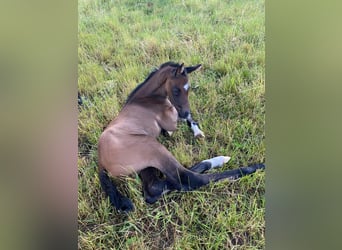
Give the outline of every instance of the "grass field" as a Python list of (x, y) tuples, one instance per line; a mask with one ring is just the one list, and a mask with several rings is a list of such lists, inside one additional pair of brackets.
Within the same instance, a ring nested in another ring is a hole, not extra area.
[(118, 113), (127, 97), (137, 84), (141, 83), (154, 68), (167, 61), (183, 62), (187, 65), (202, 63), (201, 71), (189, 75), (192, 88), (189, 97), (194, 119), (198, 121), (206, 136), (205, 140), (196, 140), (185, 123), (179, 123), (177, 131), (169, 138), (160, 138), (161, 142), (170, 150), (181, 163), (188, 167), (202, 160), (219, 155), (230, 155), (232, 159), (220, 171), (258, 162), (265, 162), (265, 105), (264, 90), (265, 57), (264, 0), (238, 0), (234, 1), (210, 0), (135, 1), (131, 0), (79, 0), (79, 46), (78, 89), (84, 101), (79, 113), (79, 155), (78, 159), (79, 179), (78, 217), (79, 233), (79, 249), (265, 249), (265, 172), (260, 172), (233, 182), (224, 181), (211, 184), (196, 191), (185, 193), (174, 192), (165, 196), (153, 205), (146, 204), (143, 199), (140, 180), (135, 176), (127, 177), (121, 188), (127, 192), (135, 206), (135, 211), (127, 215), (120, 214), (113, 210), (101, 190), (97, 174), (97, 141), (103, 129)]

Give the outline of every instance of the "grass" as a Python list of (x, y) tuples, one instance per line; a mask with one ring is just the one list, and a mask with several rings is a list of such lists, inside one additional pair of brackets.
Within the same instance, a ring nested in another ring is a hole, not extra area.
[(154, 67), (170, 60), (188, 65), (203, 63), (201, 71), (189, 75), (192, 88), (189, 97), (194, 118), (198, 121), (206, 135), (205, 140), (195, 140), (185, 123), (180, 123), (171, 138), (159, 139), (185, 167), (217, 155), (228, 155), (233, 158), (220, 171), (265, 160), (264, 134), (265, 122), (264, 75), (265, 62), (264, 1), (233, 0), (229, 1), (213, 0), (169, 1), (97, 0), (79, 0), (79, 82), (78, 89), (84, 101), (79, 113), (79, 155), (78, 159), (79, 179), (79, 249), (265, 249), (265, 172), (260, 172), (234, 182), (222, 181), (189, 193), (170, 193), (152, 205), (145, 204), (141, 192), (141, 183), (138, 177), (130, 176), (120, 182), (121, 189), (127, 192), (135, 206), (135, 212), (126, 215), (120, 214), (113, 210), (101, 190), (97, 174), (97, 141), (103, 129), (119, 112), (126, 98), (136, 85), (144, 80)]

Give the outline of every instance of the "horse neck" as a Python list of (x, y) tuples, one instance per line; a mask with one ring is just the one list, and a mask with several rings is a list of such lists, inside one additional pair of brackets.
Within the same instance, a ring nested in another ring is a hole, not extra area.
[(164, 68), (155, 72), (154, 74), (135, 94), (133, 98), (136, 99), (146, 98), (150, 97), (155, 96), (166, 98), (167, 94), (166, 88), (165, 84), (167, 79), (167, 72), (170, 69)]

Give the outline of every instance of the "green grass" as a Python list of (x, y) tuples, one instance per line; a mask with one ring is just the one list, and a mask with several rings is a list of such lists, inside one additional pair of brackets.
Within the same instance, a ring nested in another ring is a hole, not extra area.
[(145, 204), (141, 192), (141, 183), (138, 177), (131, 176), (120, 182), (121, 189), (127, 192), (135, 205), (135, 212), (126, 215), (120, 214), (113, 210), (101, 190), (97, 174), (97, 141), (103, 129), (119, 112), (126, 98), (136, 85), (143, 81), (154, 67), (170, 60), (188, 65), (202, 63), (202, 70), (190, 75), (192, 89), (189, 97), (194, 118), (198, 121), (206, 135), (205, 140), (195, 140), (185, 123), (180, 123), (171, 138), (159, 138), (183, 165), (190, 166), (202, 160), (219, 155), (230, 155), (232, 160), (217, 172), (265, 160), (264, 132), (265, 124), (264, 74), (265, 62), (264, 1), (241, 0), (233, 1), (210, 0), (172, 1), (141, 1), (125, 0), (109, 1), (79, 0), (79, 76), (78, 87), (84, 102), (79, 114), (79, 156), (78, 160), (79, 178), (79, 249), (265, 249), (265, 172), (260, 172), (232, 183), (227, 181), (218, 182), (189, 193), (171, 193), (152, 205)]

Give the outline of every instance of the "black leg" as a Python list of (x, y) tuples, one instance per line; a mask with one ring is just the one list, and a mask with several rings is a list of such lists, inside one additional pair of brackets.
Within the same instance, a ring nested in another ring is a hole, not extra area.
[(230, 159), (230, 157), (226, 156), (217, 156), (203, 161), (197, 164), (190, 168), (191, 171), (199, 173), (203, 173), (213, 168), (217, 168), (222, 167), (224, 163), (227, 163)]
[(208, 162), (202, 161), (204, 162), (201, 162), (195, 165), (188, 169), (194, 172), (201, 173), (203, 173), (207, 171), (212, 168), (211, 164), (212, 163)]
[(247, 175), (250, 175), (254, 173), (258, 170), (260, 170), (265, 169), (265, 165), (263, 163), (259, 163), (257, 164), (253, 164), (246, 167), (242, 167), (232, 170), (226, 171), (220, 174), (214, 174), (212, 175), (216, 175), (213, 181), (216, 181), (227, 178), (231, 180), (235, 180)]
[[(160, 171), (152, 167), (148, 167), (139, 172), (139, 176), (142, 181), (144, 198), (146, 202), (151, 204), (155, 202), (160, 198), (162, 194), (176, 189), (166, 178), (161, 176), (162, 174)], [(208, 170), (212, 167), (210, 162), (201, 162), (188, 169), (194, 172), (202, 173)]]
[(106, 194), (109, 198), (110, 202), (118, 211), (129, 212), (134, 210), (134, 207), (132, 203), (129, 198), (126, 197), (121, 194), (113, 183), (110, 179), (105, 170), (100, 170), (99, 173), (99, 177), (102, 188)]
[(194, 190), (202, 186), (206, 185), (210, 182), (215, 182), (224, 179), (228, 179), (233, 180), (243, 177), (241, 176), (249, 175), (255, 172), (256, 170), (265, 168), (265, 164), (255, 164), (246, 167), (242, 167), (237, 169), (225, 171), (221, 173), (205, 174), (200, 174), (189, 170), (185, 168), (178, 168), (176, 173), (170, 171), (166, 173), (167, 179), (177, 190), (188, 191)]
[(189, 191), (194, 190), (208, 184), (210, 181), (215, 182), (224, 179), (234, 180), (242, 177), (243, 176), (253, 174), (256, 170), (265, 168), (264, 164), (256, 164), (232, 170), (229, 170), (221, 173), (205, 174), (201, 174), (212, 167), (211, 162), (204, 161), (198, 164), (197, 164), (189, 169), (183, 168), (172, 168), (164, 173), (167, 178), (160, 177), (160, 173), (157, 169), (150, 167), (143, 170), (139, 173), (139, 175), (143, 183), (143, 190), (146, 203), (154, 203), (166, 191), (178, 190), (179, 191)]

